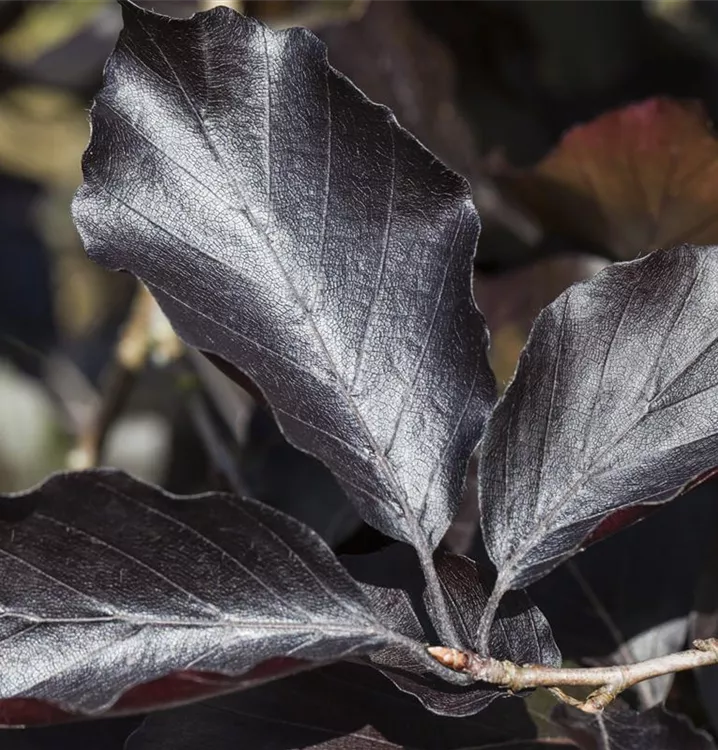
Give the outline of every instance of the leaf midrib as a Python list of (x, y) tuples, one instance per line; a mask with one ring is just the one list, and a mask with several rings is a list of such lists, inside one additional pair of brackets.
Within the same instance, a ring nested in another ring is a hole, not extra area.
[[(355, 416), (360, 427), (372, 449), (372, 453), (393, 491), (395, 500), (399, 503), (404, 516), (408, 520), (411, 533), (416, 546), (421, 548), (425, 555), (429, 554), (428, 539), (419, 526), (418, 520), (398, 479), (357, 405), (351, 397), (349, 389), (324, 341), (308, 304), (304, 303), (296, 287), (278, 255), (267, 232), (262, 227), (228, 168), (210, 136), (203, 119), (194, 105), (180, 79), (161, 47), (140, 20), (136, 19), (138, 24), (160, 55), (175, 80), (197, 123), (204, 139), (217, 164), (221, 167), (240, 201), (248, 219), (268, 250), (294, 298), (295, 303), (304, 314), (321, 349), (326, 362), (347, 405)], [(262, 29), (265, 36), (265, 53), (269, 70), (268, 53), (266, 49), (266, 29)], [(268, 97), (271, 83), (271, 78), (268, 85)], [(268, 116), (268, 128), (272, 122)], [(202, 34), (205, 27), (200, 27)], [(206, 72), (204, 78), (208, 80)]]
[(155, 618), (122, 613), (104, 616), (88, 617), (66, 617), (54, 618), (22, 612), (1, 611), (0, 619), (14, 619), (41, 625), (103, 625), (117, 623), (125, 623), (130, 625), (203, 629), (224, 629), (254, 631), (258, 629), (292, 633), (314, 631), (336, 635), (365, 635), (385, 638), (392, 641), (404, 640), (402, 636), (378, 624), (372, 627), (338, 624), (334, 621), (280, 622), (273, 620), (259, 620), (237, 619), (231, 616), (225, 616), (220, 620)]

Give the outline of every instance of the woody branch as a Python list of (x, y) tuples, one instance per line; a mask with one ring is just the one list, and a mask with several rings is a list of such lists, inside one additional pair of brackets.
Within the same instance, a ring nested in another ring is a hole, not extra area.
[[(429, 654), (440, 663), (456, 671), (470, 675), (473, 679), (509, 689), (514, 692), (537, 687), (546, 687), (559, 699), (589, 713), (599, 713), (621, 692), (645, 680), (663, 675), (705, 666), (718, 664), (718, 638), (694, 641), (692, 649), (631, 664), (607, 667), (585, 668), (559, 668), (542, 665), (519, 665), (509, 661), (502, 661), (489, 657), (482, 657), (472, 652), (443, 647), (428, 647)], [(559, 686), (589, 686), (598, 687), (584, 701), (576, 700), (562, 691)]]

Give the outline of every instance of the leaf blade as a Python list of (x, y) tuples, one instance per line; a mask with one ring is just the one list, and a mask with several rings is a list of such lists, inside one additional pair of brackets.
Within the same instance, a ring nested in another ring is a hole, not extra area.
[(85, 182), (74, 202), (75, 219), (90, 256), (108, 266), (130, 270), (146, 282), (184, 339), (231, 362), (259, 384), (289, 441), (327, 463), (370, 524), (426, 552), (437, 545), (458, 507), (464, 472), (493, 398), (494, 382), (486, 361), (487, 330), (470, 293), (471, 262), (480, 225), (465, 182), (445, 169), (398, 125), (386, 109), (372, 104), (326, 63), (324, 45), (301, 29), (275, 34), (223, 7), (185, 21), (169, 20), (124, 4), (125, 29), (107, 68), (105, 84), (93, 108), (93, 137), (84, 160)]
[(658, 504), (673, 498), (692, 479), (718, 463), (717, 415), (711, 406), (710, 389), (718, 386), (715, 376), (716, 332), (712, 323), (718, 282), (718, 264), (714, 248), (687, 247), (655, 253), (638, 261), (614, 265), (587, 282), (573, 287), (539, 315), (512, 383), (489, 422), (480, 457), (480, 500), (483, 532), (488, 551), (499, 570), (499, 588), (504, 590), (536, 581), (577, 550), (583, 540), (612, 512), (642, 503)]
[[(179, 500), (117, 471), (96, 471), (54, 476), (26, 497), (41, 509), (19, 524), (0, 524), (0, 569), (6, 582), (0, 595), (0, 657), (9, 667), (0, 676), (0, 700), (32, 699), (50, 702), (66, 711), (90, 713), (105, 710), (132, 687), (178, 672), (207, 672), (235, 678), (245, 675), (252, 683), (319, 663), (378, 648), (394, 638), (375, 616), (363, 594), (316, 535), (291, 518), (255, 502), (218, 495)], [(292, 657), (272, 670), (254, 670), (278, 657)], [(241, 680), (229, 681), (229, 686), (241, 687)]]

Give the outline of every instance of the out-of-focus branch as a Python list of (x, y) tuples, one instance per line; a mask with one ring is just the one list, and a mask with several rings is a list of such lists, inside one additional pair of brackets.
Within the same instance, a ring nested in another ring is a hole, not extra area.
[(224, 6), (229, 7), (239, 12), (243, 12), (243, 0), (201, 0), (198, 4), (200, 10), (208, 10), (220, 6)]
[(86, 469), (97, 465), (101, 461), (103, 447), (111, 426), (123, 410), (132, 391), (138, 375), (144, 368), (150, 355), (157, 364), (164, 365), (178, 358), (182, 352), (182, 346), (157, 304), (144, 286), (139, 286), (134, 298), (130, 312), (115, 349), (114, 356), (107, 370), (98, 408), (81, 430), (76, 444), (68, 457), (68, 466), (75, 470)]

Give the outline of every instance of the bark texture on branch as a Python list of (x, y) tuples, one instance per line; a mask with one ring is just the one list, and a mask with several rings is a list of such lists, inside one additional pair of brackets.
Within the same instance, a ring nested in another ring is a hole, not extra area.
[[(546, 687), (559, 699), (589, 713), (597, 713), (603, 710), (619, 693), (645, 680), (663, 675), (705, 666), (718, 664), (718, 639), (694, 640), (692, 649), (632, 664), (591, 668), (557, 668), (541, 665), (519, 665), (509, 661), (503, 661), (452, 648), (440, 647), (429, 647), (428, 651), (437, 661), (454, 670), (468, 674), (475, 680), (506, 688), (514, 692), (537, 687)], [(597, 686), (585, 701), (576, 700), (562, 691), (559, 686)]]

